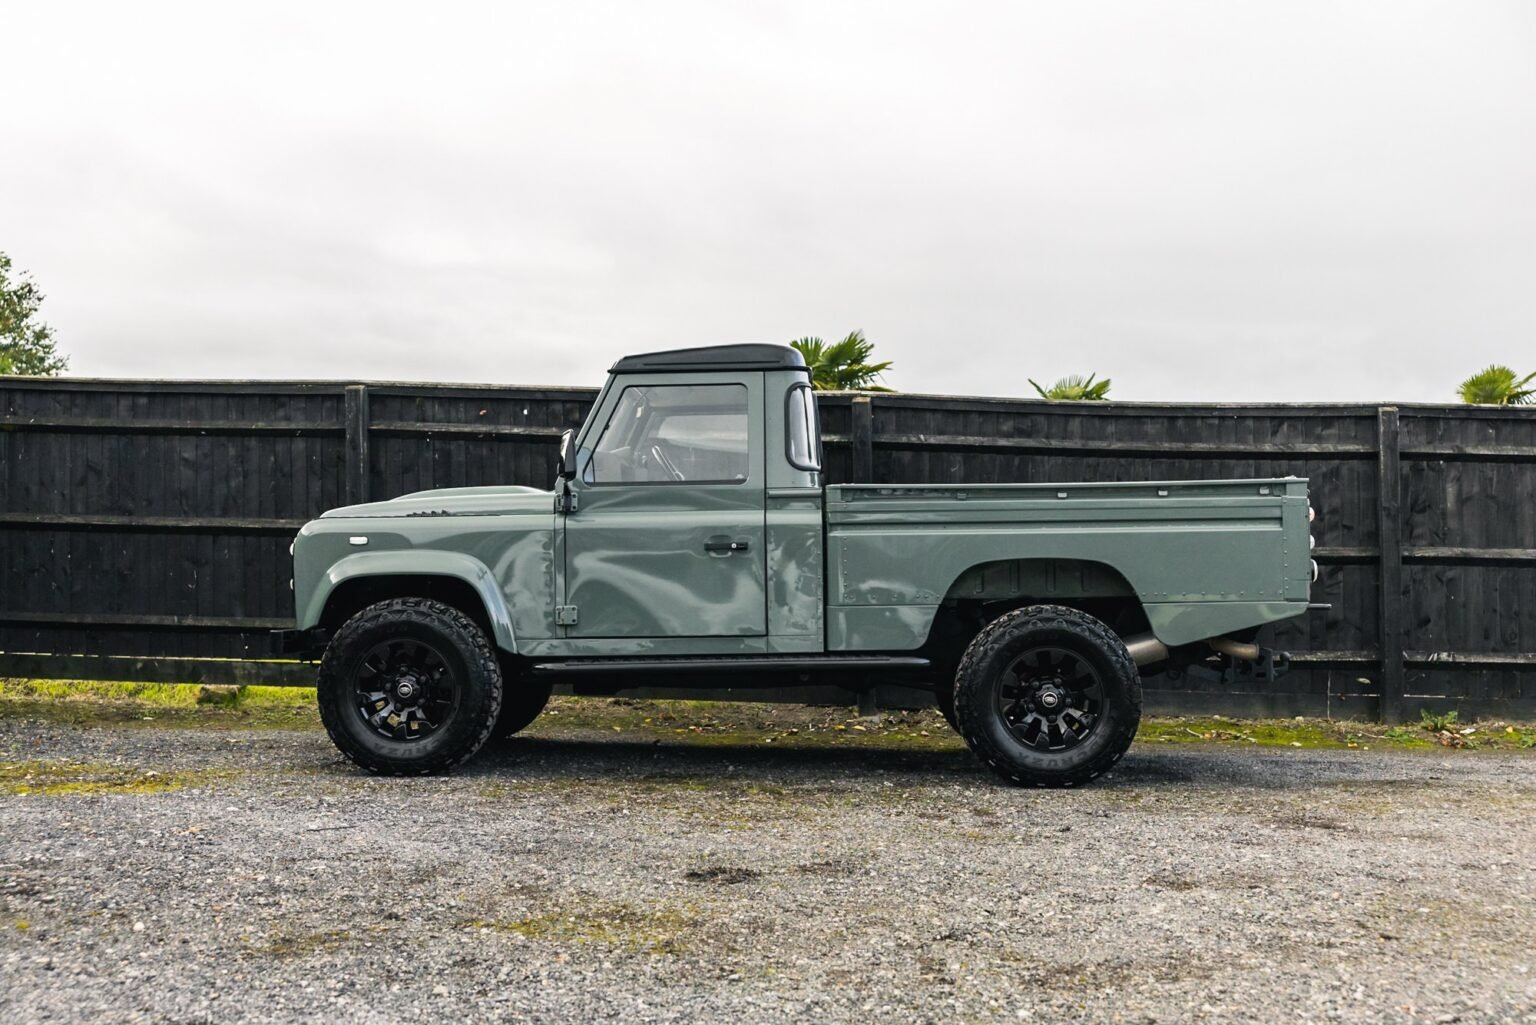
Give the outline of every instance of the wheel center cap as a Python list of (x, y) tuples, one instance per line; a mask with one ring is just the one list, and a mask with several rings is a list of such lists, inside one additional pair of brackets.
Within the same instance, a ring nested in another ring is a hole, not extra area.
[(1042, 691), (1039, 697), (1039, 701), (1042, 707), (1048, 709), (1055, 709), (1061, 704), (1061, 696), (1055, 689), (1049, 688)]
[(399, 698), (408, 700), (416, 695), (418, 691), (418, 686), (413, 680), (407, 679), (403, 679), (396, 684), (396, 693)]

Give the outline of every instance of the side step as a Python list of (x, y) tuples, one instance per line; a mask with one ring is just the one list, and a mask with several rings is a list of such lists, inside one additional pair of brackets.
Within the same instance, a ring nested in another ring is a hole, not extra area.
[(754, 655), (750, 656), (716, 656), (658, 657), (626, 659), (600, 658), (581, 658), (555, 662), (536, 663), (533, 668), (534, 673), (571, 676), (615, 673), (667, 673), (777, 672), (788, 673), (907, 671), (927, 669), (932, 664), (928, 658), (899, 656), (844, 656)]

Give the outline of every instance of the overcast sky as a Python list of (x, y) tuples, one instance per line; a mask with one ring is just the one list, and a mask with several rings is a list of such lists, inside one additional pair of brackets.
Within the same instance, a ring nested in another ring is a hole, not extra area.
[(887, 382), (899, 390), (1010, 395), (1069, 372), (1109, 374), (1122, 400), (1451, 400), (1456, 381), (1491, 361), (1536, 368), (1536, 3), (1204, 3), (672, 3), (296, 4), (7, 3), (0, 87), (0, 247), (48, 293), (44, 311), (79, 375), (301, 377), (591, 384), (625, 351), (864, 330), (895, 367)]

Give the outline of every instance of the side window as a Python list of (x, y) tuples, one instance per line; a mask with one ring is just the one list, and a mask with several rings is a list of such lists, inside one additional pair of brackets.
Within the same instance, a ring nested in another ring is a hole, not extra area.
[(749, 475), (748, 394), (744, 384), (716, 385), (650, 385), (626, 387), (595, 446), (584, 479), (595, 484), (634, 483), (740, 483)]
[(800, 384), (792, 387), (787, 394), (786, 419), (787, 433), (787, 459), (796, 469), (817, 471), (821, 469), (818, 441), (819, 437), (816, 402), (811, 388), (808, 384)]

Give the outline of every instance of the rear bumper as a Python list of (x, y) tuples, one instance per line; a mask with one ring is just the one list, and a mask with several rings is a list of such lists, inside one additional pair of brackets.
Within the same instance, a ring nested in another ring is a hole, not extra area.
[(273, 654), (294, 656), (308, 660), (317, 659), (324, 650), (329, 638), (329, 632), (319, 627), (304, 629), (280, 629), (271, 631), (271, 649)]

